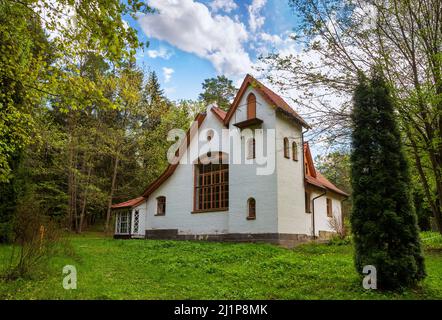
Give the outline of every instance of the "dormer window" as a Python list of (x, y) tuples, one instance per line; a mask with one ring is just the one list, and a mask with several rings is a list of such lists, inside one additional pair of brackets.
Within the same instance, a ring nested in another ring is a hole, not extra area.
[(252, 119), (256, 118), (256, 96), (252, 93), (250, 93), (247, 98), (247, 119)]

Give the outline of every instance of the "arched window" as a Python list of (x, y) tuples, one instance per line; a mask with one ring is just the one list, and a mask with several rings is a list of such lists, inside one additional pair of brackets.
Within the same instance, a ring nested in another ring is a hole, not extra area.
[(250, 93), (247, 98), (247, 119), (251, 119), (256, 118), (256, 96), (252, 93)]
[(297, 146), (296, 142), (292, 142), (292, 157), (293, 161), (298, 161), (298, 153)]
[(249, 198), (248, 201), (248, 214), (247, 219), (250, 220), (256, 219), (256, 202), (254, 198)]
[(289, 153), (289, 141), (287, 137), (285, 137), (284, 140), (284, 157), (289, 159), (290, 158)]
[(166, 197), (164, 196), (161, 196), (157, 197), (157, 211), (156, 215), (165, 215), (166, 213)]
[(256, 155), (256, 142), (254, 138), (251, 138), (247, 140), (247, 159), (255, 159)]

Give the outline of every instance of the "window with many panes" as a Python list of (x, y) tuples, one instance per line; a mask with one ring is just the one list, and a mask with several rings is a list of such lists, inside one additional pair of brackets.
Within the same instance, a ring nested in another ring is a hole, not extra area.
[(122, 212), (117, 215), (117, 229), (116, 233), (119, 234), (127, 234), (129, 233), (130, 223), (130, 212)]
[(195, 177), (194, 200), (194, 211), (227, 210), (229, 205), (229, 188), (228, 179), (229, 177), (228, 164), (197, 164), (195, 167)]

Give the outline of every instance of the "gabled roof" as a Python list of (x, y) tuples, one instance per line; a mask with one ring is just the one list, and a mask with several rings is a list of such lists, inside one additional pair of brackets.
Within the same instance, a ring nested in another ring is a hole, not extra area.
[(226, 126), (227, 125), (238, 107), (242, 97), (247, 88), (250, 86), (257, 90), (270, 105), (277, 109), (296, 121), (304, 127), (307, 128), (311, 128), (303, 118), (283, 100), (280, 96), (275, 93), (252, 76), (247, 74), (232, 104), (229, 110), (226, 115), (224, 122)]
[(347, 197), (350, 195), (341, 190), (332, 183), (319, 172), (315, 169), (310, 150), (308, 142), (304, 142), (304, 147), (303, 145), (304, 153), (304, 163), (308, 170), (305, 175), (305, 182), (308, 184), (324, 189), (328, 190)]
[(218, 107), (212, 107), (211, 110), (221, 122), (224, 122), (225, 118), (227, 114), (227, 112), (223, 110)]
[[(199, 113), (196, 117), (194, 121), (189, 129), (186, 134), (186, 140), (182, 142), (182, 144), (177, 151), (176, 156), (177, 154), (174, 164), (169, 164), (163, 173), (154, 181), (146, 188), (141, 197), (136, 198), (128, 201), (112, 205), (112, 209), (124, 208), (133, 207), (143, 202), (153, 192), (166, 180), (173, 174), (179, 163), (180, 159), (185, 152), (182, 152), (183, 148), (188, 148), (193, 135), (201, 125), (207, 115), (204, 113)], [(184, 147), (184, 142), (186, 144)]]

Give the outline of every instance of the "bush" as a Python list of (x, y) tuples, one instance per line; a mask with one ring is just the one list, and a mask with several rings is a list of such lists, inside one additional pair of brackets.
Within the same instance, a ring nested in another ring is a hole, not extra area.
[(34, 201), (31, 196), (17, 206), (16, 212), (14, 217), (13, 226), (13, 241), (14, 245), (12, 250), (11, 263), (4, 275), (5, 280), (15, 280), (15, 279), (29, 276), (35, 271), (38, 266), (54, 254), (60, 237), (59, 228), (52, 222), (48, 216), (42, 214), (40, 206)]

